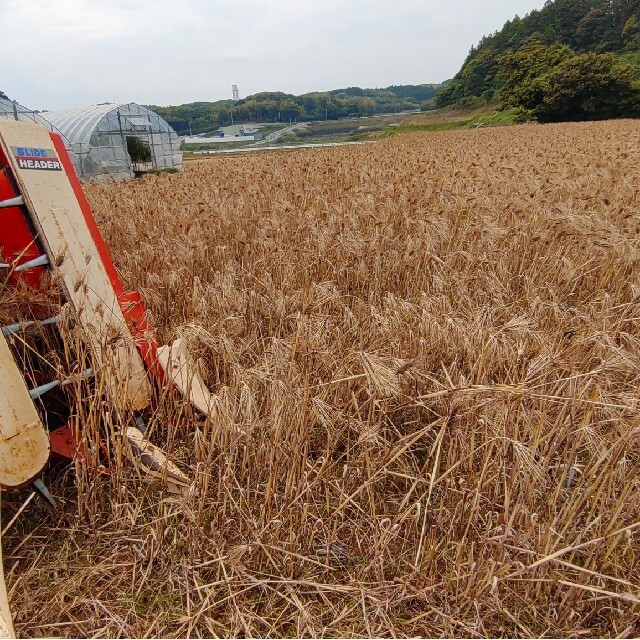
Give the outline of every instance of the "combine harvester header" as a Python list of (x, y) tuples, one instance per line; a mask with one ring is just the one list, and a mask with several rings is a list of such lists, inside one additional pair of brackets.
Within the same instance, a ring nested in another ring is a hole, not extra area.
[[(75, 431), (59, 407), (68, 405), (64, 388), (74, 384), (94, 384), (124, 423), (121, 428), (126, 450), (134, 464), (148, 475), (162, 480), (171, 492), (185, 492), (192, 482), (145, 437), (146, 421), (153, 411), (154, 388), (169, 384), (187, 397), (193, 406), (206, 415), (210, 409), (210, 395), (199, 375), (194, 370), (182, 341), (178, 340), (169, 346), (159, 347), (138, 292), (125, 292), (60, 136), (36, 124), (0, 120), (0, 287), (16, 317), (1, 321), (0, 344), (0, 489), (15, 489), (31, 482), (49, 501), (54, 501), (39, 477), (52, 454), (66, 459), (82, 458), (82, 434)], [(90, 356), (91, 366), (64, 379), (49, 358), (39, 351), (45, 344), (62, 350), (61, 318), (71, 317)], [(0, 636), (12, 636), (13, 630), (0, 562)], [(15, 305), (10, 298), (6, 292), (15, 292)]]

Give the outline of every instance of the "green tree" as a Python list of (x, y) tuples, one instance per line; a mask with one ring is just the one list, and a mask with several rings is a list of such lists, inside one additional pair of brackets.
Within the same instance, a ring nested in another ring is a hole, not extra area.
[(542, 99), (533, 111), (539, 120), (545, 122), (569, 120), (583, 120), (602, 119), (637, 114), (638, 102), (638, 93), (632, 85), (633, 72), (630, 66), (616, 64), (616, 56), (612, 54), (599, 54), (589, 53), (567, 59), (542, 76), (537, 81)]
[(436, 98), (437, 106), (442, 107), (457, 103), (467, 97), (474, 96), (479, 97), (488, 92), (490, 98), (495, 87), (494, 80), (499, 67), (497, 59), (497, 52), (493, 49), (486, 49), (475, 53), (451, 82), (439, 92)]
[(371, 115), (375, 112), (376, 104), (375, 100), (373, 98), (361, 96), (349, 96), (344, 98), (343, 104), (348, 107), (350, 113), (361, 116), (366, 115)]
[(597, 52), (608, 49), (611, 45), (611, 40), (616, 39), (619, 34), (615, 32), (615, 28), (612, 21), (610, 13), (602, 8), (596, 8), (587, 13), (579, 22), (577, 26), (575, 35), (578, 46), (582, 49)]
[[(498, 58), (509, 53), (515, 53), (531, 39), (535, 39), (546, 45), (558, 44), (567, 46), (577, 53), (591, 52), (596, 53), (613, 52), (620, 55), (640, 50), (640, 37), (636, 37), (636, 23), (631, 19), (636, 15), (640, 20), (640, 0), (548, 0), (541, 10), (532, 12), (523, 18), (516, 17), (505, 24), (501, 30), (482, 38), (478, 45), (472, 48), (463, 66), (450, 83), (437, 96), (437, 104), (441, 107), (459, 103), (464, 99), (475, 97), (489, 98), (501, 87), (496, 72)], [(640, 56), (626, 56), (626, 60), (640, 67)]]
[(624, 26), (621, 34), (627, 49), (640, 49), (640, 18), (634, 14), (629, 17)]
[(532, 40), (523, 45), (517, 52), (509, 52), (498, 58), (499, 68), (497, 75), (497, 82), (501, 85), (496, 97), (504, 107), (522, 107), (526, 109), (533, 109), (542, 101), (541, 88), (537, 79), (574, 55), (569, 47), (558, 44), (547, 46), (538, 40)]
[(304, 109), (295, 99), (291, 98), (286, 98), (280, 105), (280, 112), (282, 120), (291, 120), (301, 118), (303, 118), (304, 114)]

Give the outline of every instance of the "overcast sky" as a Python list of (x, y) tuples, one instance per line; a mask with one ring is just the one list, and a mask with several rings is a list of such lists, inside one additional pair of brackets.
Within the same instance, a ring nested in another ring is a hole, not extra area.
[(54, 109), (108, 101), (166, 105), (231, 98), (231, 84), (238, 84), (241, 97), (260, 91), (283, 91), (296, 94), (351, 86), (372, 87), (439, 82), (456, 74), (471, 47), (484, 35), (499, 29), (508, 19), (542, 7), (545, 0), (0, 0), (0, 91), (33, 109)]

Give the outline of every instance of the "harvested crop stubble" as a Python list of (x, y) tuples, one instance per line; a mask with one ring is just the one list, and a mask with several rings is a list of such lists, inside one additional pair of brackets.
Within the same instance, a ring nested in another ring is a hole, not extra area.
[[(180, 399), (165, 397), (152, 432), (196, 478), (201, 491), (186, 499), (169, 498), (120, 469), (117, 481), (98, 478), (80, 488), (83, 518), (57, 526), (43, 515), (6, 534), (6, 561), (19, 632), (26, 635), (463, 636), (607, 636), (640, 634), (638, 381), (640, 362), (640, 123), (621, 121), (401, 136), (371, 145), (212, 159), (190, 163), (183, 174), (154, 176), (130, 183), (89, 186), (89, 198), (126, 284), (141, 290), (163, 341), (183, 334), (216, 396), (216, 414), (209, 423), (193, 422)], [(45, 510), (32, 501), (34, 518)]]

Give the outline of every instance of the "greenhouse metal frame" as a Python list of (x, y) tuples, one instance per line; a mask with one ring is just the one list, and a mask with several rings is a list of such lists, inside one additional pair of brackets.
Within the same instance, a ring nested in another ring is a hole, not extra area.
[(24, 122), (31, 122), (42, 126), (49, 131), (60, 135), (74, 165), (77, 166), (78, 159), (72, 150), (68, 140), (56, 127), (38, 112), (30, 109), (22, 105), (16, 101), (5, 97), (0, 97), (0, 118), (14, 120)]

